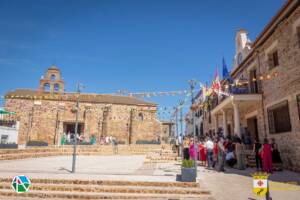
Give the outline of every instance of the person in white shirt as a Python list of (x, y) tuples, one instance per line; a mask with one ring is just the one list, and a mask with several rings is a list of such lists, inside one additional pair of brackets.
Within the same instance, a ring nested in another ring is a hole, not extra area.
[(208, 138), (208, 139), (205, 143), (204, 145), (206, 149), (207, 160), (208, 164), (208, 168), (211, 169), (212, 167), (213, 159), (212, 161), (213, 152), (214, 144), (211, 139), (212, 138)]

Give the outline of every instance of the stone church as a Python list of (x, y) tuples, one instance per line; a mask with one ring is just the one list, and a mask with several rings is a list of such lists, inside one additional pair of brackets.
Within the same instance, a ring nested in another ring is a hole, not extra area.
[[(38, 90), (29, 90), (19, 89), (9, 92), (5, 96), (5, 110), (16, 112), (16, 119), (20, 125), (19, 130), (18, 143), (23, 144), (27, 141), (44, 141), (50, 144), (58, 144), (60, 136), (64, 133), (75, 133), (76, 106), (77, 93), (68, 93), (64, 91), (64, 81), (62, 78), (60, 70), (55, 66), (51, 66), (41, 78)], [(162, 129), (161, 124), (156, 117), (157, 105), (136, 98), (124, 96), (101, 94), (91, 94), (81, 93), (79, 96), (79, 120), (78, 133), (85, 138), (90, 138), (93, 134), (98, 142), (101, 136), (109, 136), (116, 137), (119, 142), (125, 144), (133, 144), (139, 141), (145, 141), (160, 140)]]

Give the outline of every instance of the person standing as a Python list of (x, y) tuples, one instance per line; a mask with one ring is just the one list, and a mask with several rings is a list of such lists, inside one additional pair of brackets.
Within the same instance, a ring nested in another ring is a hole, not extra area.
[(205, 166), (206, 164), (206, 159), (207, 161), (206, 157), (207, 159), (206, 155), (206, 151), (203, 141), (201, 141), (198, 146), (200, 154), (200, 159), (199, 159), (201, 163), (201, 164)]
[(190, 142), (189, 152), (190, 156), (190, 160), (194, 160), (194, 156), (197, 156), (197, 149), (195, 153), (194, 145), (194, 141), (192, 138)]
[(236, 144), (235, 142), (235, 148), (237, 163), (237, 168), (241, 170), (244, 170), (246, 168), (245, 163), (245, 156), (244, 151), (245, 147), (243, 143), (241, 143), (237, 142)]
[(212, 161), (213, 153), (214, 143), (212, 141), (210, 137), (209, 137), (205, 143), (204, 145), (206, 149), (206, 153), (207, 157), (208, 168), (210, 169), (212, 168), (212, 164), (213, 160)]
[(274, 171), (275, 170), (279, 171), (282, 170), (282, 161), (279, 150), (274, 138), (271, 139), (272, 143), (271, 142), (272, 150), (272, 159)]
[(260, 139), (255, 139), (255, 142), (253, 148), (253, 153), (255, 154), (256, 166), (256, 170), (258, 171), (262, 171), (263, 167), (262, 163), (262, 159), (260, 155), (259, 154), (259, 150), (260, 150), (262, 146), (259, 140)]
[(189, 150), (189, 140), (190, 139), (186, 138), (184, 140), (184, 158), (185, 160), (189, 160), (190, 159)]
[(218, 143), (218, 155), (219, 167), (219, 171), (225, 171), (225, 165), (226, 151), (224, 145), (224, 138), (222, 137), (220, 137), (220, 139)]
[(264, 139), (264, 144), (262, 146), (261, 152), (263, 160), (263, 168), (264, 172), (269, 173), (273, 173), (272, 168), (272, 148), (271, 143), (270, 145), (267, 138)]
[(94, 145), (95, 143), (95, 136), (93, 134), (91, 137), (91, 144)]
[(217, 137), (214, 141), (213, 157), (213, 162), (212, 167), (214, 168), (216, 164), (218, 161), (218, 140)]
[(116, 138), (112, 137), (111, 142), (113, 150), (113, 153), (116, 154), (118, 153), (118, 148), (117, 144), (118, 146)]

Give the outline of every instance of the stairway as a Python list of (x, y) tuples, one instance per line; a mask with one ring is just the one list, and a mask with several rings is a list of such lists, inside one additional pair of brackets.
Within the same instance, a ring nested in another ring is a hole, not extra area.
[(256, 167), (255, 155), (252, 153), (252, 150), (244, 150), (244, 152), (243, 152), (245, 155), (246, 162), (246, 166), (249, 167), (253, 168)]
[[(47, 147), (38, 147), (23, 149), (18, 149), (0, 150), (0, 160), (10, 160), (30, 158), (46, 157), (53, 156), (58, 156), (71, 155), (73, 152), (73, 146), (59, 146), (61, 147), (53, 146)], [(170, 147), (166, 145), (126, 145), (118, 145), (118, 155), (146, 155), (153, 152), (161, 152), (161, 150), (167, 151), (170, 150)], [(99, 145), (85, 146), (87, 145), (81, 146), (79, 145), (77, 148), (77, 155), (114, 155), (113, 150), (111, 145)]]
[(163, 182), (119, 181), (75, 180), (51, 179), (32, 179), (30, 188), (27, 193), (15, 193), (11, 188), (11, 179), (1, 178), (0, 181), (0, 199), (12, 200), (21, 198), (30, 200), (41, 199), (59, 200), (70, 199), (119, 199), (159, 200), (157, 199), (166, 200), (197, 200), (213, 200), (213, 199), (209, 191), (201, 189), (198, 183), (170, 182)]
[(174, 151), (170, 148), (162, 148), (162, 149), (148, 153), (145, 160), (145, 163), (161, 163), (176, 162), (181, 161), (181, 160), (180, 156), (179, 158), (176, 152), (172, 152)]

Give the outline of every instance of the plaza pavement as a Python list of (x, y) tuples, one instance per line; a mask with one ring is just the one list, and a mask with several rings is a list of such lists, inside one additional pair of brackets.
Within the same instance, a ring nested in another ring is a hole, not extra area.
[(111, 156), (77, 156), (76, 165), (76, 173), (74, 174), (70, 173), (72, 166), (72, 156), (42, 157), (44, 158), (32, 158), (20, 160), (14, 160), (0, 161), (0, 177), (13, 177), (16, 175), (25, 175), (32, 178), (42, 178), (65, 179), (77, 179), (100, 180), (118, 180), (141, 181), (158, 181), (169, 182), (175, 180), (174, 176), (168, 175), (168, 172), (164, 173), (164, 171), (158, 168), (156, 164), (144, 164), (145, 156), (135, 155), (128, 156), (118, 155)]
[[(30, 178), (77, 179), (102, 180), (118, 180), (141, 181), (160, 181), (167, 182), (175, 181), (177, 177), (176, 175), (180, 173), (180, 167), (179, 163), (144, 163), (144, 156), (77, 156), (76, 174), (70, 174), (72, 160), (72, 156), (63, 156), (18, 160), (0, 161), (0, 177), (12, 177), (16, 175), (22, 174), (26, 175)], [(254, 169), (241, 170), (231, 169), (227, 169), (225, 173), (212, 170), (208, 170), (203, 167), (198, 167), (198, 179), (201, 188), (210, 190), (217, 200), (242, 200), (265, 199), (256, 197), (252, 192), (252, 179), (251, 174), (255, 172)], [(273, 200), (298, 200), (300, 196), (300, 174), (289, 171), (275, 172), (270, 178), (270, 187)], [(299, 185), (283, 184), (287, 182), (295, 182)]]

